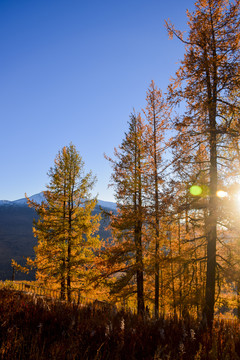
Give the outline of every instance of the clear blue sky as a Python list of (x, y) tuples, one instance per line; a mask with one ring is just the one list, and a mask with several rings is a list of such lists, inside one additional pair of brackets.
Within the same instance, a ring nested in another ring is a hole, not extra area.
[(0, 199), (14, 200), (23, 197), (25, 192), (30, 196), (43, 190), (48, 182), (47, 172), (52, 165), (57, 152), (72, 141), (79, 151), (86, 165), (86, 170), (92, 170), (98, 179), (94, 192), (99, 194), (99, 200), (114, 201), (112, 189), (107, 188), (111, 172), (110, 164), (104, 159), (103, 153), (112, 156), (114, 148), (121, 144), (129, 117), (134, 107), (137, 111), (145, 106), (146, 91), (152, 79), (165, 92), (170, 78), (174, 74), (179, 60), (183, 57), (184, 47), (176, 40), (169, 40), (163, 21), (169, 17), (181, 30), (187, 29), (186, 9), (194, 10), (194, 0), (94, 0), (90, 1), (74, 0), (0, 0), (0, 121), (1, 125), (0, 156), (1, 175), (0, 182)]

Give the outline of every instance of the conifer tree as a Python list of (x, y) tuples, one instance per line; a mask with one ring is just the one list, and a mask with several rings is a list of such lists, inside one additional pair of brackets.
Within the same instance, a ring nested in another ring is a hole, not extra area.
[(178, 130), (189, 133), (185, 140), (193, 145), (191, 138), (200, 138), (206, 142), (209, 158), (207, 170), (209, 177), (209, 194), (207, 227), (206, 231), (207, 241), (207, 266), (205, 300), (204, 316), (206, 316), (208, 324), (211, 328), (214, 313), (216, 278), (216, 265), (217, 221), (218, 217), (217, 210), (217, 199), (216, 195), (218, 188), (220, 158), (220, 146), (226, 138), (233, 136), (232, 125), (236, 114), (236, 110), (239, 105), (239, 100), (234, 96), (239, 88), (239, 62), (240, 58), (239, 49), (239, 12), (240, 4), (239, 0), (230, 1), (224, 0), (197, 0), (195, 13), (187, 13), (189, 20), (188, 24), (190, 28), (188, 37), (185, 41), (182, 33), (174, 28), (171, 23), (166, 23), (170, 36), (176, 35), (186, 46), (186, 53), (176, 74), (176, 78), (169, 88), (171, 101), (176, 104), (183, 100), (186, 104), (187, 110), (182, 120), (177, 122)]
[(90, 199), (90, 193), (95, 181), (91, 173), (84, 174), (84, 162), (73, 144), (62, 148), (56, 157), (54, 167), (51, 168), (48, 174), (50, 182), (47, 186), (47, 191), (44, 192), (45, 201), (40, 204), (38, 204), (28, 199), (29, 206), (34, 208), (38, 215), (38, 220), (34, 221), (33, 232), (38, 242), (35, 248), (36, 257), (34, 264), (37, 269), (37, 279), (41, 282), (50, 284), (54, 283), (60, 286), (62, 299), (66, 299), (66, 294), (69, 302), (71, 299), (71, 292), (74, 287), (82, 288), (87, 272), (94, 260), (94, 256), (93, 249), (99, 247), (99, 241), (96, 235), (99, 225), (99, 216), (91, 214), (96, 204), (96, 199)]
[(148, 179), (148, 195), (149, 215), (148, 220), (150, 220), (151, 225), (154, 229), (155, 249), (155, 317), (158, 318), (159, 314), (159, 286), (160, 272), (159, 261), (160, 239), (160, 218), (163, 214), (164, 204), (163, 186), (164, 180), (164, 174), (163, 170), (164, 166), (164, 162), (163, 157), (166, 144), (164, 136), (167, 128), (167, 124), (169, 120), (170, 112), (161, 92), (152, 81), (148, 90), (146, 99), (147, 103), (146, 108), (142, 110), (146, 118), (146, 125), (145, 138), (147, 150), (146, 159), (146, 171), (145, 175)]
[(130, 118), (129, 126), (129, 130), (119, 148), (119, 150), (115, 149), (115, 159), (107, 158), (112, 164), (113, 169), (112, 178), (112, 184), (115, 190), (115, 194), (118, 210), (118, 215), (112, 216), (111, 223), (112, 234), (116, 244), (108, 248), (106, 252), (108, 260), (108, 270), (110, 274), (118, 273), (117, 279), (114, 285), (114, 291), (118, 293), (125, 288), (125, 296), (132, 295), (135, 291), (137, 294), (137, 306), (139, 315), (144, 313), (144, 192), (144, 165), (145, 147), (143, 139), (144, 127), (140, 114), (138, 115), (133, 114)]

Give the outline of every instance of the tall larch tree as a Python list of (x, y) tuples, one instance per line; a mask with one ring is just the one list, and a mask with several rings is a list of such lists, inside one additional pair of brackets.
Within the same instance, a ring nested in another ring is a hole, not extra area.
[[(137, 294), (137, 307), (139, 315), (144, 313), (144, 214), (144, 161), (145, 151), (143, 138), (144, 126), (140, 115), (130, 115), (129, 130), (125, 135), (125, 137), (118, 149), (115, 149), (115, 159), (107, 158), (111, 163), (113, 168), (112, 179), (118, 211), (117, 215), (112, 216), (111, 223), (112, 233), (116, 243), (106, 251), (107, 255), (110, 274), (118, 273), (114, 286), (114, 290), (119, 293), (124, 287), (127, 291), (126, 295), (133, 295), (135, 291)], [(136, 291), (134, 286), (136, 283)]]
[(94, 184), (95, 180), (91, 173), (84, 174), (84, 162), (73, 144), (68, 146), (63, 147), (56, 157), (54, 166), (50, 170), (48, 174), (50, 181), (44, 194), (45, 201), (40, 204), (28, 199), (29, 206), (34, 208), (38, 215), (38, 220), (34, 221), (33, 232), (38, 242), (35, 248), (36, 257), (34, 264), (37, 269), (37, 279), (48, 284), (54, 283), (61, 287), (61, 298), (71, 300), (71, 292), (73, 288), (81, 289), (86, 278), (88, 267), (90, 270), (94, 260), (94, 254), (93, 249), (99, 248), (99, 241), (96, 231), (98, 230), (100, 218), (96, 215), (91, 215), (96, 203), (96, 199), (91, 199), (90, 192)]
[(224, 0), (198, 0), (195, 4), (196, 9), (193, 13), (187, 12), (189, 29), (188, 37), (185, 41), (182, 33), (174, 28), (170, 22), (166, 23), (170, 37), (176, 35), (185, 45), (185, 55), (175, 79), (169, 88), (170, 98), (175, 105), (183, 99), (186, 105), (186, 112), (181, 122), (180, 129), (191, 127), (193, 131), (189, 135), (198, 136), (200, 132), (206, 141), (209, 157), (209, 166), (207, 167), (209, 178), (208, 216), (206, 233), (207, 239), (207, 267), (204, 315), (211, 328), (214, 315), (216, 276), (217, 213), (217, 199), (216, 194), (218, 189), (219, 165), (221, 161), (220, 152), (220, 146), (226, 137), (232, 136), (231, 126), (236, 113), (236, 107), (237, 101), (234, 95), (239, 87), (239, 14), (240, 4), (239, 0), (232, 1)]
[(146, 118), (145, 137), (147, 152), (146, 157), (146, 170), (145, 174), (148, 178), (148, 183), (149, 219), (151, 219), (151, 225), (154, 229), (155, 249), (155, 317), (159, 318), (159, 293), (160, 271), (159, 261), (160, 239), (160, 218), (163, 212), (164, 202), (163, 192), (164, 174), (164, 155), (166, 145), (165, 136), (165, 132), (167, 128), (167, 124), (169, 123), (170, 111), (160, 89), (158, 89), (153, 80), (148, 90), (146, 98), (147, 104), (143, 112)]

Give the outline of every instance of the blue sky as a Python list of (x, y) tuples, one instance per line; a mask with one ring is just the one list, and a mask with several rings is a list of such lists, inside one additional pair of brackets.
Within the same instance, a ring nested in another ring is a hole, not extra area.
[(0, 158), (1, 171), (0, 186), (0, 199), (14, 200), (24, 197), (25, 192), (30, 196), (43, 190), (48, 182), (47, 173), (60, 149), (71, 142), (76, 146), (82, 157), (87, 171), (91, 169), (98, 179), (93, 193), (103, 200), (114, 201), (113, 190), (108, 188), (111, 171), (110, 165), (102, 154), (112, 155), (114, 148), (120, 144), (128, 127), (127, 122), (134, 107), (137, 112), (145, 106), (146, 91), (152, 79), (164, 92), (178, 65), (176, 64), (183, 56), (185, 47), (176, 40), (169, 40), (163, 21), (169, 18), (180, 29), (187, 30), (186, 9), (194, 10), (194, 1), (186, 0), (120, 0), (94, 0), (90, 1), (74, 0), (0, 0), (0, 121), (1, 125)]

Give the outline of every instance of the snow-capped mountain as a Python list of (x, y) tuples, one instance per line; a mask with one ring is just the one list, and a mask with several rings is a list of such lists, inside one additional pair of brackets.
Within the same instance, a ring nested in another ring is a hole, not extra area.
[[(17, 200), (12, 201), (4, 200), (0, 200), (0, 206), (23, 206), (27, 206), (27, 200), (26, 198), (22, 198)], [(99, 200), (98, 201), (97, 205), (103, 208), (106, 208), (112, 210), (116, 210), (116, 203), (107, 201)], [(39, 204), (44, 201), (44, 193), (42, 192), (37, 194), (36, 194), (29, 197), (29, 199)]]
[[(42, 192), (37, 194), (36, 194), (29, 197), (29, 199), (39, 204), (45, 200), (44, 195), (44, 193)], [(26, 198), (22, 198), (14, 201), (12, 201), (13, 205), (18, 205), (22, 206), (23, 205), (27, 205), (27, 200)]]

